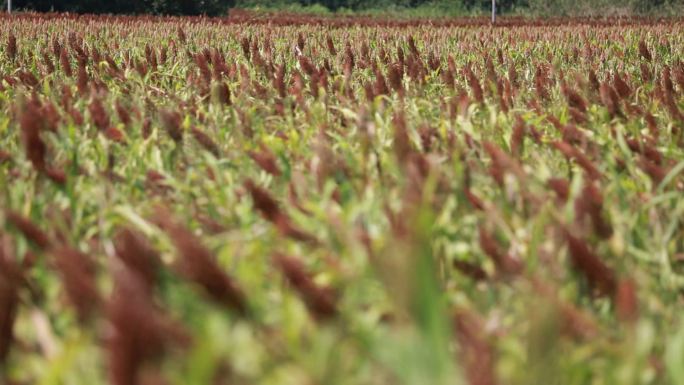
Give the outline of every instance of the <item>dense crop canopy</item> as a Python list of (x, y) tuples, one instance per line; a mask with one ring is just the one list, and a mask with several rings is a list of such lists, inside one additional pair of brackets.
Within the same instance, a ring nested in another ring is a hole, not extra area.
[(0, 382), (60, 384), (408, 384), (683, 383), (684, 321), (681, 308), (684, 272), (684, 25), (681, 20), (616, 19), (502, 20), (496, 29), (479, 19), (428, 21), (278, 16), (268, 19), (239, 13), (227, 19), (74, 16), (0, 15)]

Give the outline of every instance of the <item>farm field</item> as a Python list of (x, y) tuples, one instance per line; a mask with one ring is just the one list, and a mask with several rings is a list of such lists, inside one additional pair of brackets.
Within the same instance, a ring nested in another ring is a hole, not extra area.
[(684, 19), (502, 19), (494, 28), (484, 19), (400, 20), (282, 15), (261, 16), (238, 12), (224, 19), (0, 14), (0, 384), (319, 384), (683, 384), (684, 375)]

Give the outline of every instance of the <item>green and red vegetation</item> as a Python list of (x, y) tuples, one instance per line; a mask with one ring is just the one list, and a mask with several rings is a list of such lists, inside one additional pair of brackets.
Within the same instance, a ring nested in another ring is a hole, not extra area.
[(627, 384), (678, 384), (684, 382), (684, 198), (684, 21), (677, 19), (504, 19), (493, 29), (484, 19), (382, 20), (370, 18), (266, 17), (236, 13), (225, 19), (34, 15), (0, 16), (0, 382), (15, 384)]

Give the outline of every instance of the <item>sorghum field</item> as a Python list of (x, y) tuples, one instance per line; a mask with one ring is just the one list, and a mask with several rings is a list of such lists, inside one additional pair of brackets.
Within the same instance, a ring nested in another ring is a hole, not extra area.
[(401, 21), (361, 18), (330, 19), (289, 15), (266, 17), (237, 12), (225, 19), (79, 16), (25, 14), (0, 17), (0, 379), (3, 384), (420, 384), (683, 384), (684, 375), (684, 20), (616, 19), (504, 19), (495, 27), (480, 19)]

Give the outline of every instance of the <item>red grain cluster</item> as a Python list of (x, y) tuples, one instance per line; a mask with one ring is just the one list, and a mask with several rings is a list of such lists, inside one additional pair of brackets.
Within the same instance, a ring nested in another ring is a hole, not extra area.
[(217, 303), (223, 305), (239, 314), (244, 315), (248, 313), (248, 306), (245, 294), (235, 280), (227, 274), (216, 260), (214, 256), (190, 230), (175, 222), (169, 217), (169, 213), (164, 209), (154, 218), (168, 234), (178, 253), (178, 259), (176, 265), (176, 269), (183, 277), (201, 287), (208, 297)]
[(337, 313), (337, 308), (335, 294), (331, 288), (322, 286), (316, 284), (312, 276), (306, 269), (302, 261), (295, 257), (285, 255), (280, 253), (273, 254), (273, 260), (277, 267), (300, 296), (313, 316), (318, 319), (323, 320), (333, 318)]

